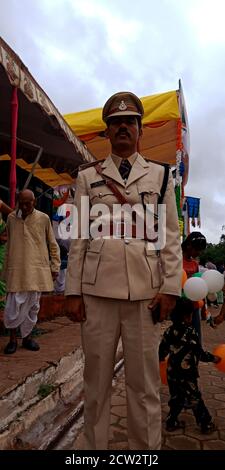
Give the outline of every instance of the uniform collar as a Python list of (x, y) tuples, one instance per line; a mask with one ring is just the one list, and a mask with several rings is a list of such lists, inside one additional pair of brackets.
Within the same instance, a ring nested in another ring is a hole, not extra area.
[[(147, 174), (149, 170), (149, 163), (145, 161), (143, 157), (137, 152), (129, 157), (129, 162), (132, 157), (133, 162), (131, 171), (126, 185), (122, 178), (114, 161), (114, 157), (120, 158), (120, 157), (113, 155), (109, 155), (106, 159), (102, 165), (102, 169), (103, 175), (107, 176), (112, 179), (118, 182), (122, 187), (127, 187), (135, 181)], [(120, 160), (121, 163), (121, 158)]]
[[(111, 157), (113, 161), (117, 168), (118, 170), (119, 168), (122, 160), (123, 160), (122, 158), (115, 154), (111, 154)], [(136, 151), (135, 153), (128, 157), (127, 159), (131, 165), (132, 167), (134, 163), (138, 155), (138, 154)]]

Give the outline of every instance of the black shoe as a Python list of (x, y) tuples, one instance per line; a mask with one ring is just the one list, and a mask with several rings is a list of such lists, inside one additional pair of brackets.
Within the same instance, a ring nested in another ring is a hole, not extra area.
[(187, 409), (192, 409), (192, 405), (193, 406), (190, 401), (191, 400), (185, 399), (184, 403), (184, 407), (185, 411)]
[(28, 338), (23, 338), (22, 342), (22, 346), (27, 349), (31, 351), (37, 351), (41, 348), (40, 347), (37, 342), (32, 339)]
[(17, 348), (17, 341), (9, 341), (9, 342), (4, 349), (4, 354), (12, 354), (16, 352)]
[(168, 432), (172, 432), (177, 430), (180, 429), (184, 429), (185, 427), (185, 423), (184, 421), (180, 421), (176, 420), (168, 419), (166, 423), (166, 429)]
[(201, 425), (201, 433), (205, 434), (209, 434), (215, 431), (216, 431), (216, 426), (214, 422), (212, 421), (210, 422), (209, 423), (205, 425)]

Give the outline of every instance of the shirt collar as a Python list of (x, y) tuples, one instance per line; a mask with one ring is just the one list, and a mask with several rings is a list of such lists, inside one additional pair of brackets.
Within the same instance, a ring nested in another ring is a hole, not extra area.
[[(122, 158), (115, 154), (111, 154), (111, 157), (114, 163), (117, 168), (118, 169), (119, 169), (122, 159)], [(135, 153), (128, 157), (127, 159), (130, 163), (132, 167), (134, 163), (135, 162), (138, 155), (138, 152), (135, 152)]]

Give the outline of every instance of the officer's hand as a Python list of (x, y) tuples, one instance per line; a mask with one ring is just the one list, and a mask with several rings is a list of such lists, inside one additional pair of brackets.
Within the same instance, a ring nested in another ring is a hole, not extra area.
[(65, 297), (65, 313), (68, 318), (74, 322), (82, 322), (86, 320), (85, 309), (83, 300), (82, 296), (70, 295)]
[(216, 364), (220, 362), (221, 362), (222, 358), (219, 356), (215, 355), (214, 358), (213, 362)]
[[(167, 319), (169, 315), (174, 308), (176, 304), (176, 302), (177, 296), (166, 294), (158, 293), (156, 296), (148, 306), (148, 308), (152, 311), (153, 317), (157, 321), (161, 322)], [(158, 312), (157, 319), (154, 315), (154, 311), (156, 311), (156, 308)]]

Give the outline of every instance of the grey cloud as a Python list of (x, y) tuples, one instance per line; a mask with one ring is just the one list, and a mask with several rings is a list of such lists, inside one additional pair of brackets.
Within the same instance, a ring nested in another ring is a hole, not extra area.
[[(186, 194), (201, 198), (201, 211), (204, 230), (210, 240), (217, 242), (221, 234), (221, 227), (225, 223), (224, 206), (225, 196), (224, 183), (225, 165), (224, 150), (225, 146), (224, 119), (225, 88), (223, 83), (225, 72), (225, 43), (206, 42), (204, 46), (204, 38), (199, 38), (192, 26), (188, 9), (195, 6), (198, 0), (189, 0), (189, 2), (141, 0), (137, 3), (126, 0), (115, 0), (111, 2), (88, 0), (86, 13), (82, 12), (78, 0), (11, 0), (5, 0), (0, 19), (1, 35), (18, 54), (36, 79), (63, 114), (101, 106), (110, 95), (118, 90), (129, 89), (142, 96), (178, 88), (178, 78), (182, 79), (190, 125), (191, 142), (190, 171)], [(116, 17), (114, 39), (121, 34), (121, 54), (110, 43), (112, 37), (103, 14), (106, 10), (112, 15), (112, 25)], [(134, 30), (129, 32), (126, 38), (122, 34), (128, 25), (134, 25)], [(101, 9), (89, 16), (89, 9), (95, 4)]]

